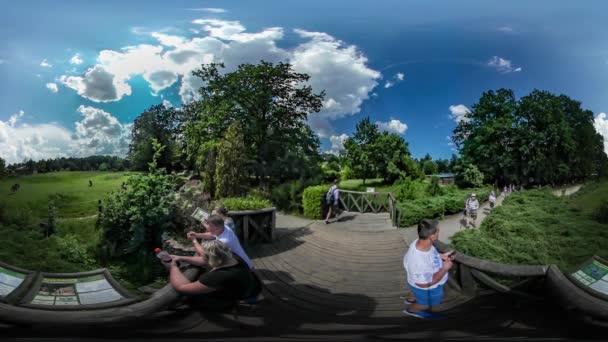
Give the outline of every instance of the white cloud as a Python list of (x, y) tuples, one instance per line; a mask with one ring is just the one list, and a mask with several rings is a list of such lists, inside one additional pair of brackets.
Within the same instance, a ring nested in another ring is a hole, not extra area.
[(76, 53), (74, 56), (73, 55), (69, 61), (70, 64), (79, 65), (83, 63), (83, 60), (81, 58), (79, 53)]
[(487, 66), (494, 68), (499, 72), (504, 74), (508, 73), (517, 72), (523, 71), (521, 67), (517, 67), (517, 68), (513, 66), (511, 61), (497, 56), (494, 56), (487, 62)]
[(165, 108), (172, 108), (173, 106), (171, 102), (165, 99), (164, 98), (162, 103)]
[(48, 59), (44, 59), (40, 64), (40, 66), (45, 67), (50, 67), (48, 68), (52, 67), (52, 63), (51, 65), (47, 60)]
[(460, 121), (468, 122), (469, 120), (465, 115), (471, 111), (465, 106), (466, 105), (460, 104), (458, 105), (450, 105), (449, 109), (451, 113), (450, 118), (451, 118), (457, 123), (462, 122)]
[(245, 27), (238, 21), (226, 21), (215, 19), (195, 19), (192, 24), (198, 25), (204, 36), (192, 38), (157, 32), (146, 32), (144, 28), (132, 29), (138, 34), (147, 34), (159, 40), (158, 46), (145, 44), (126, 47), (119, 50), (102, 50), (97, 57), (98, 63), (81, 76), (64, 75), (59, 78), (61, 82), (85, 98), (98, 102), (117, 101), (133, 92), (129, 83), (134, 76), (142, 76), (149, 84), (155, 95), (179, 81), (179, 94), (183, 103), (187, 103), (198, 98), (198, 89), (203, 85), (201, 79), (192, 75), (192, 71), (207, 63), (222, 62), (227, 66), (224, 72), (234, 71), (241, 63), (258, 63), (261, 59), (272, 63), (290, 62), (296, 72), (306, 73), (311, 76), (309, 83), (315, 93), (326, 91), (325, 103), (321, 112), (311, 115), (309, 122), (320, 136), (328, 137), (333, 131), (331, 120), (358, 113), (362, 104), (378, 84), (381, 74), (367, 66), (367, 58), (353, 45), (349, 45), (325, 33), (294, 30), (305, 41), (290, 49), (279, 48), (276, 43), (284, 37), (283, 28), (277, 27), (266, 28), (257, 32), (247, 32)]
[(227, 11), (227, 10), (220, 8), (188, 8), (184, 10), (191, 11), (199, 11), (213, 13), (226, 13)]
[(404, 123), (399, 120), (393, 119), (391, 121), (385, 122), (376, 121), (376, 125), (378, 125), (379, 129), (385, 131), (392, 132), (390, 133), (403, 134), (407, 130), (408, 126)]
[(606, 113), (603, 112), (598, 114), (594, 121), (594, 126), (597, 132), (603, 137), (604, 141), (604, 150), (607, 155), (608, 153), (608, 119)]
[(331, 144), (331, 148), (327, 152), (335, 155), (339, 155), (339, 152), (343, 150), (344, 148), (344, 143), (349, 137), (349, 136), (345, 134), (338, 135), (340, 136), (334, 135), (330, 136), (329, 139)]
[(395, 78), (399, 81), (403, 81), (404, 80), (405, 74), (400, 72), (399, 72), (395, 74)]
[(353, 45), (348, 45), (325, 33), (311, 32), (300, 30), (294, 31), (302, 37), (311, 40), (300, 45), (294, 50), (290, 61), (296, 71), (308, 74), (312, 77), (309, 82), (315, 92), (326, 91), (326, 100), (321, 112), (310, 116), (309, 122), (314, 130), (322, 137), (332, 135), (333, 130), (330, 121), (339, 118), (358, 113), (363, 102), (368, 99), (371, 92), (377, 85), (381, 74), (367, 66), (367, 58)]
[(514, 32), (514, 29), (512, 27), (508, 26), (501, 26), (503, 27), (499, 27), (498, 30), (505, 33), (510, 33)]
[(393, 82), (389, 81), (387, 81), (384, 86), (384, 88), (391, 88), (394, 84)]
[(18, 119), (24, 116), (23, 110), (13, 116), (6, 122), (0, 121), (0, 148), (3, 158), (9, 163), (21, 162), (25, 159), (31, 159), (36, 160), (72, 156), (107, 155), (125, 156), (128, 150), (132, 124), (121, 125), (117, 119), (105, 111), (91, 107), (79, 106), (78, 111), (85, 117), (80, 121), (75, 122), (75, 130), (72, 131), (56, 123), (26, 124), (17, 125)]
[(100, 65), (96, 65), (95, 67), (89, 68), (83, 77), (77, 76), (68, 76), (64, 75), (59, 78), (60, 82), (66, 86), (77, 91), (77, 93), (83, 97), (95, 102), (107, 102), (119, 100), (125, 95), (131, 95), (131, 89), (130, 85), (126, 83), (124, 79), (119, 79), (113, 74)]
[(57, 93), (58, 91), (58, 87), (56, 83), (47, 83), (46, 86), (52, 93)]

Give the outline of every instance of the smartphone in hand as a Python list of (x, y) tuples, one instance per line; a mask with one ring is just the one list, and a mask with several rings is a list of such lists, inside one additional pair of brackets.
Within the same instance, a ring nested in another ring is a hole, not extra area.
[(194, 210), (194, 211), (191, 216), (192, 217), (196, 220), (202, 223), (203, 222), (209, 217), (209, 213), (205, 212), (205, 211), (198, 207)]

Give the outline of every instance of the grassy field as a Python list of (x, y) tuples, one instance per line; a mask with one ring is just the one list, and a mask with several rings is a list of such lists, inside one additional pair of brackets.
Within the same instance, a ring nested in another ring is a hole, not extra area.
[(608, 224), (599, 223), (593, 215), (602, 201), (608, 200), (608, 182), (587, 184), (579, 193), (566, 198), (555, 197), (549, 189), (513, 193), (486, 218), (478, 230), (470, 230), (457, 233), (452, 239), (455, 248), (467, 254), (504, 263), (525, 264), (556, 264), (565, 270), (569, 270), (593, 255), (608, 258)]
[[(120, 189), (120, 185), (127, 179), (129, 173), (125, 172), (55, 172), (26, 176), (6, 178), (0, 181), (0, 201), (6, 203), (7, 210), (28, 208), (36, 217), (43, 218), (48, 216), (48, 207), (52, 202), (57, 208), (57, 216), (61, 218), (67, 218), (89, 216), (97, 213), (97, 201), (105, 196), (107, 192)], [(11, 186), (16, 183), (20, 184), (20, 188), (16, 193), (12, 193)], [(93, 181), (93, 186), (89, 187), (89, 180)]]

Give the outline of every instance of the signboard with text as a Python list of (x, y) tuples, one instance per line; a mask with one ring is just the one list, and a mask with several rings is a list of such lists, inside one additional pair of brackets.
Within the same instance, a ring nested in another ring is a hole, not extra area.
[(570, 274), (570, 278), (578, 283), (581, 287), (590, 289), (603, 295), (608, 297), (608, 263), (602, 262), (602, 260), (598, 258), (594, 258), (584, 264), (576, 271)]
[(16, 289), (21, 285), (27, 276), (26, 274), (5, 268), (0, 266), (0, 297), (6, 297), (12, 293)]

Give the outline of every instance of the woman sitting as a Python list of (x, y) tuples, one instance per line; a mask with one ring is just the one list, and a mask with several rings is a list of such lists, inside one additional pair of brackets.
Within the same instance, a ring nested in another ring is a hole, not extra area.
[[(238, 256), (234, 255), (224, 243), (218, 240), (205, 240), (200, 243), (204, 254), (199, 257), (188, 257), (173, 255), (170, 264), (166, 264), (169, 270), (169, 278), (171, 285), (179, 292), (191, 296), (195, 305), (204, 308), (218, 310), (231, 306), (237, 301), (257, 296), (261, 290), (261, 282), (249, 268)], [(198, 266), (208, 266), (210, 270), (202, 274), (197, 281), (191, 282), (181, 272), (177, 264), (179, 260)]]

